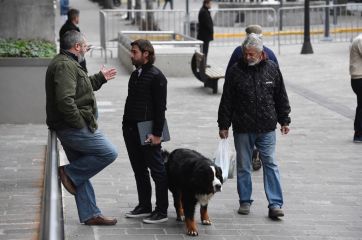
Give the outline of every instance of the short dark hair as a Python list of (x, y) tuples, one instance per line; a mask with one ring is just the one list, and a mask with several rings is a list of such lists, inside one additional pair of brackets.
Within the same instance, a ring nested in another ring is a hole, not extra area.
[(155, 62), (155, 52), (153, 47), (150, 41), (145, 39), (137, 39), (131, 43), (131, 46), (138, 46), (138, 47), (142, 53), (147, 51), (149, 53), (148, 62), (152, 64)]
[(211, 0), (203, 0), (203, 5), (207, 4), (211, 2)]
[(61, 39), (61, 41), (60, 45), (62, 49), (67, 50), (71, 49), (74, 45), (78, 43), (82, 43), (85, 41), (84, 36), (83, 34), (75, 30), (70, 30), (65, 33)]
[(69, 20), (73, 20), (77, 17), (78, 17), (80, 12), (79, 11), (78, 9), (70, 9), (67, 13), (67, 15)]

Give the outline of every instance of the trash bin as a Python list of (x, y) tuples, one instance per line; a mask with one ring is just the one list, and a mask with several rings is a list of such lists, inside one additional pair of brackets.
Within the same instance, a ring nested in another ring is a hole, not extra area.
[(197, 34), (199, 26), (199, 23), (196, 21), (191, 21), (189, 25), (190, 36), (194, 38), (197, 38)]

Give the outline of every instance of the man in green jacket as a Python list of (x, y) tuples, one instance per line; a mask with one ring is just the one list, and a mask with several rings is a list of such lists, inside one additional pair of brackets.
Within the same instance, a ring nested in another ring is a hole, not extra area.
[(116, 149), (97, 128), (97, 106), (95, 96), (93, 92), (99, 89), (105, 83), (115, 77), (117, 71), (113, 68), (109, 69), (102, 68), (99, 73), (89, 77), (86, 70), (79, 63), (84, 60), (84, 56), (87, 50), (87, 44), (84, 36), (79, 32), (73, 30), (65, 33), (62, 42), (63, 49), (54, 58), (49, 65), (46, 74), (46, 109), (47, 117), (46, 122), (49, 128), (55, 131), (61, 143), (69, 161), (69, 164), (59, 167), (59, 175), (64, 187), (75, 196), (80, 222), (89, 225), (114, 225), (117, 221), (116, 219), (103, 216), (97, 206), (94, 191), (90, 179), (116, 159), (118, 154)]

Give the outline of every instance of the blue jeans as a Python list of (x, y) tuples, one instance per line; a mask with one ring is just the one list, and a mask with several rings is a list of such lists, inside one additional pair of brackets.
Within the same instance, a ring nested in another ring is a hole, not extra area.
[(274, 130), (273, 132), (261, 133), (234, 133), (234, 142), (237, 155), (237, 186), (240, 204), (245, 203), (252, 203), (251, 195), (252, 193), (252, 155), (255, 144), (260, 153), (263, 168), (264, 188), (267, 199), (269, 203), (268, 207), (272, 208), (276, 207), (281, 208), (283, 204), (283, 199), (280, 181), (280, 176), (275, 155), (276, 134)]
[(90, 179), (116, 159), (118, 154), (114, 145), (109, 142), (101, 132), (97, 130), (93, 134), (87, 127), (80, 129), (76, 129), (72, 128), (63, 130), (56, 131), (58, 137), (70, 163), (64, 166), (65, 172), (77, 188), (77, 192), (75, 196), (80, 222), (82, 223), (94, 217), (101, 215), (101, 212), (96, 204), (95, 194)]

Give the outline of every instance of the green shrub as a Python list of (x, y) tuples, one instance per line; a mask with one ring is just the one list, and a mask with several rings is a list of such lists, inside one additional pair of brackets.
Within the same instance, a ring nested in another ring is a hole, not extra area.
[(42, 40), (24, 40), (18, 39), (20, 40), (8, 39), (0, 39), (0, 57), (21, 57), (34, 58), (41, 57), (50, 58), (56, 55), (56, 47), (55, 43), (50, 42)]

